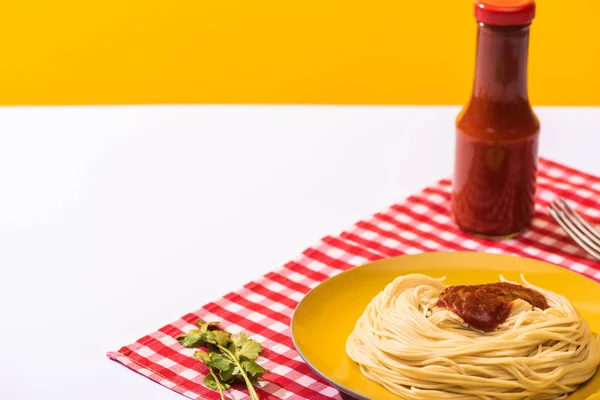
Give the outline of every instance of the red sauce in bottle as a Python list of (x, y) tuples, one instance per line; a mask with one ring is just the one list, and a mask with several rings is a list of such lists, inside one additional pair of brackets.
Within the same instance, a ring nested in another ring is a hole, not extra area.
[(489, 284), (447, 287), (440, 296), (437, 306), (446, 308), (452, 311), (460, 317), (471, 327), (484, 332), (489, 332), (495, 329), (509, 317), (513, 300), (521, 299), (526, 301), (533, 306), (545, 310), (548, 306), (545, 298), (541, 293), (519, 285), (503, 282)]
[(540, 124), (529, 103), (527, 85), (528, 48), (530, 24), (535, 11), (535, 3), (530, 0), (483, 0), (476, 3), (475, 13), (478, 22), (476, 68), (472, 95), (468, 104), (459, 115), (456, 122), (456, 144), (455, 171), (452, 204), (453, 217), (457, 225), (468, 233), (492, 238), (516, 236), (529, 228), (533, 217)]

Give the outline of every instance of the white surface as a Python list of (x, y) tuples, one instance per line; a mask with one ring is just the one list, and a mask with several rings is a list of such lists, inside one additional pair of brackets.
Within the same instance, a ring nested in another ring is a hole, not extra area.
[[(177, 400), (182, 397), (106, 359), (105, 352), (117, 349), (286, 262), (325, 235), (334, 233), (452, 172), (455, 107), (174, 107), (42, 108), (0, 108), (0, 399), (118, 400), (125, 399)], [(543, 125), (540, 154), (599, 175), (600, 108), (543, 108), (537, 110)]]

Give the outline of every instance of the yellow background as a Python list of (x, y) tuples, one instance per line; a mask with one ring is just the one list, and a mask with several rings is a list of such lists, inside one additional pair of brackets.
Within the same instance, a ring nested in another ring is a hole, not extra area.
[[(470, 92), (474, 60), (475, 32), (471, 0), (70, 0), (0, 0), (0, 104), (255, 103), (400, 104), (462, 104)], [(530, 49), (530, 95), (534, 104), (600, 105), (600, 0), (538, 0), (538, 14), (533, 26)]]

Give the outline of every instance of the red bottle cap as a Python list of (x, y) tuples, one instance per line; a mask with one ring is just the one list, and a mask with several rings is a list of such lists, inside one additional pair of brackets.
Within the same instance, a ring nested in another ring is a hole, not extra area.
[(501, 26), (510, 26), (527, 25), (531, 23), (535, 15), (535, 4), (534, 0), (475, 0), (475, 18), (480, 22), (485, 24)]

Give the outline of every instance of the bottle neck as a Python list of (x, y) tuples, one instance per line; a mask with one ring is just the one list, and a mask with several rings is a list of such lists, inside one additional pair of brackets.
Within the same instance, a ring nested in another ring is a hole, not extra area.
[(472, 97), (481, 101), (490, 101), (504, 103), (515, 103), (528, 102), (527, 81), (528, 50), (529, 34), (529, 25), (525, 26), (504, 27), (487, 25), (480, 23), (478, 28), (475, 78)]

